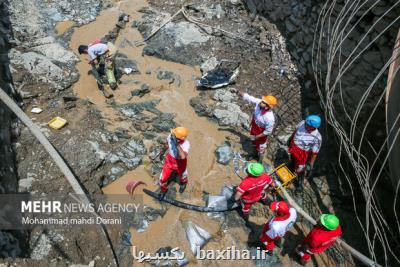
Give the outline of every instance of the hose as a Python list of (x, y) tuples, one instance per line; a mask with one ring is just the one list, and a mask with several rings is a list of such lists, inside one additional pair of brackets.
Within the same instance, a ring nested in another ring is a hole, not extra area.
[[(78, 181), (63, 159), (57, 151), (41, 131), (38, 126), (34, 124), (30, 118), (24, 113), (13, 100), (12, 98), (8, 96), (6, 92), (0, 87), (0, 98), (9, 109), (25, 124), (34, 136), (43, 146), (50, 156), (54, 161), (60, 169), (64, 175), (74, 191), (79, 197), (79, 201), (87, 205), (91, 203)], [(114, 259), (115, 266), (119, 266), (118, 260), (116, 254), (114, 250), (105, 225), (101, 222), (101, 228), (110, 249), (111, 249)], [(93, 214), (100, 217), (95, 211)]]
[[(381, 267), (381, 265), (370, 259), (358, 251), (353, 248), (344, 241), (341, 238), (337, 239), (338, 244), (342, 246), (343, 248), (349, 252), (356, 258), (363, 263), (368, 266), (375, 267)], [(292, 207), (308, 221), (313, 225), (317, 224), (316, 220), (315, 220), (298, 205), (295, 201), (289, 194), (279, 181), (276, 181), (277, 185), (278, 183), (279, 188), (282, 192), (284, 197)]]
[[(236, 209), (239, 205), (234, 205), (230, 207), (223, 209), (216, 209), (212, 207), (199, 206), (186, 203), (179, 201), (175, 199), (172, 199), (165, 197), (161, 200), (163, 201), (170, 204), (175, 206), (178, 207), (190, 210), (201, 212), (224, 212)], [(154, 198), (158, 199), (160, 193), (156, 193), (147, 189), (143, 189), (144, 193)]]

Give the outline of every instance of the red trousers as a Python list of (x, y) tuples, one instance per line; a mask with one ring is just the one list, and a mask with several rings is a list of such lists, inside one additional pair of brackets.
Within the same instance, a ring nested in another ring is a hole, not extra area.
[[(249, 202), (242, 200), (241, 199), (242, 213), (245, 215), (249, 214), (251, 208), (253, 204), (254, 204), (259, 201), (260, 200), (258, 200), (254, 202)], [(263, 194), (261, 198), (263, 200), (265, 200), (267, 198), (267, 194)]]
[(271, 238), (268, 235), (264, 234), (264, 230), (263, 229), (263, 234), (261, 235), (260, 240), (264, 245), (266, 250), (271, 251), (275, 248), (275, 243), (274, 241), (281, 239), (281, 237)]
[(172, 155), (168, 154), (165, 160), (160, 177), (160, 188), (162, 192), (167, 192), (168, 190), (168, 181), (171, 176), (172, 173), (175, 172), (179, 178), (180, 182), (181, 185), (185, 184), (188, 182), (187, 175), (187, 159), (175, 159)]
[[(266, 148), (268, 139), (266, 135), (265, 137), (259, 138), (253, 141), (252, 140), (252, 144), (256, 147), (257, 152), (264, 153)], [(251, 127), (250, 134), (256, 136), (254, 135), (258, 135), (264, 132), (264, 130), (266, 129), (262, 128), (256, 124), (254, 116), (253, 117), (251, 123)]]
[(293, 140), (292, 140), (290, 144), (289, 150), (288, 150), (291, 155), (292, 160), (294, 164), (294, 169), (297, 174), (300, 175), (304, 174), (305, 169), (305, 165), (307, 164), (308, 159), (310, 155), (310, 152), (305, 151), (301, 149), (295, 144)]

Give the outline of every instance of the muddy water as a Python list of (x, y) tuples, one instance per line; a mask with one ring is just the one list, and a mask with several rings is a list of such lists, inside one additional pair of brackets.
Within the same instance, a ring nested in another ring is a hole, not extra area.
[[(121, 52), (137, 62), (141, 75), (123, 76), (122, 83), (114, 93), (114, 98), (117, 104), (131, 103), (157, 99), (161, 99), (161, 103), (156, 107), (165, 112), (171, 112), (176, 114), (176, 122), (180, 125), (188, 127), (190, 131), (189, 139), (191, 146), (188, 165), (189, 177), (189, 183), (185, 193), (181, 195), (177, 194), (178, 199), (197, 205), (204, 205), (202, 198), (204, 191), (217, 195), (223, 184), (239, 184), (239, 180), (232, 172), (232, 167), (223, 167), (216, 163), (214, 152), (217, 145), (225, 141), (227, 137), (236, 140), (236, 138), (218, 129), (217, 125), (210, 123), (207, 119), (198, 117), (189, 104), (189, 100), (198, 94), (192, 77), (200, 75), (199, 69), (146, 56), (142, 56), (143, 47), (120, 47), (121, 43), (126, 39), (132, 43), (144, 40), (139, 32), (128, 23), (125, 29), (121, 30), (116, 45)], [(146, 232), (138, 233), (132, 228), (132, 242), (138, 250), (153, 253), (158, 249), (165, 246), (180, 247), (191, 262), (190, 266), (216, 265), (216, 262), (196, 261), (190, 251), (188, 242), (183, 229), (183, 225), (187, 220), (191, 220), (212, 234), (213, 238), (203, 249), (224, 249), (240, 241), (245, 244), (248, 240), (248, 234), (244, 229), (237, 227), (232, 228), (225, 232), (221, 229), (220, 224), (201, 213), (170, 207), (164, 217), (152, 222)], [(140, 20), (142, 14), (136, 11), (148, 4), (145, 0), (128, 1), (116, 1), (115, 7), (102, 12), (96, 21), (75, 30), (70, 43), (71, 49), (76, 52), (79, 44), (86, 44), (100, 38), (113, 28), (121, 11), (129, 14), (132, 20)], [(80, 79), (74, 86), (75, 93), (82, 99), (89, 99), (102, 113), (104, 118), (108, 123), (109, 131), (119, 127), (125, 128), (133, 134), (137, 134), (129, 128), (131, 123), (119, 116), (115, 109), (105, 103), (105, 99), (99, 90), (93, 77), (87, 74), (90, 68), (86, 56), (81, 56), (81, 62), (76, 65), (80, 73)], [(149, 159), (145, 159), (143, 165), (125, 175), (103, 189), (104, 194), (127, 194), (125, 187), (127, 183), (133, 179), (145, 182), (149, 190), (157, 190), (156, 182), (149, 174)], [(171, 84), (167, 81), (161, 81), (156, 78), (156, 69), (172, 71), (181, 77), (181, 85)], [(138, 89), (140, 85), (134, 85), (134, 80), (149, 84), (153, 89), (151, 93), (141, 98), (131, 97), (131, 90)], [(218, 266), (252, 266), (252, 261), (218, 261)], [(318, 265), (325, 266), (334, 265), (331, 259), (322, 254), (317, 259)], [(161, 208), (160, 203), (144, 194), (144, 204), (157, 208)], [(261, 226), (267, 218), (259, 217), (251, 217), (251, 221)], [(287, 255), (282, 260), (284, 266), (292, 266), (293, 264)], [(69, 27), (66, 23), (59, 26), (61, 32)], [(300, 231), (293, 229), (292, 234), (301, 235)], [(146, 74), (147, 69), (151, 71), (151, 75)]]
[[(143, 47), (120, 47), (121, 42), (127, 39), (131, 42), (144, 40), (139, 32), (128, 24), (126, 28), (121, 31), (116, 42), (119, 51), (136, 61), (141, 74), (122, 77), (123, 82), (114, 93), (114, 98), (117, 104), (140, 102), (155, 99), (161, 99), (161, 103), (157, 107), (162, 111), (176, 114), (175, 122), (190, 129), (190, 134), (188, 138), (191, 144), (188, 167), (189, 177), (189, 185), (184, 194), (176, 196), (184, 201), (199, 205), (204, 205), (202, 198), (204, 191), (214, 194), (218, 194), (223, 184), (238, 184), (238, 179), (230, 170), (216, 163), (214, 153), (216, 146), (226, 140), (227, 134), (218, 130), (218, 126), (203, 118), (198, 117), (189, 104), (189, 100), (198, 94), (192, 77), (201, 75), (199, 69), (142, 55)], [(184, 221), (191, 220), (211, 233), (215, 238), (204, 249), (222, 249), (233, 244), (232, 237), (222, 234), (219, 223), (210, 219), (208, 215), (171, 207), (165, 216), (150, 224), (149, 228), (143, 234), (132, 230), (133, 235), (132, 240), (139, 250), (154, 252), (159, 248), (165, 246), (180, 247), (195, 265), (204, 265), (205, 263), (195, 261), (191, 256), (183, 226)], [(100, 38), (113, 28), (121, 11), (130, 15), (132, 20), (141, 18), (141, 14), (136, 11), (147, 5), (146, 1), (120, 1), (116, 7), (102, 12), (95, 22), (76, 29), (72, 36), (70, 46), (72, 50), (76, 51), (79, 44), (85, 44)], [(119, 119), (118, 113), (111, 107), (105, 103), (105, 99), (99, 90), (93, 77), (87, 74), (90, 68), (86, 60), (86, 56), (82, 56), (81, 61), (77, 66), (81, 76), (74, 88), (75, 93), (82, 99), (90, 99), (103, 114), (108, 123), (110, 131), (120, 126), (129, 130), (130, 122)], [(148, 166), (141, 166), (135, 170), (128, 173), (102, 190), (107, 194), (126, 194), (125, 187), (126, 183), (132, 179), (144, 181), (149, 189), (153, 190), (157, 189), (156, 181), (147, 173)], [(167, 81), (161, 81), (156, 78), (156, 69), (172, 71), (181, 77), (181, 85), (171, 84)], [(150, 85), (153, 89), (151, 93), (141, 98), (130, 98), (132, 89), (140, 87), (128, 81), (136, 80)], [(248, 234), (244, 230), (237, 228), (232, 230), (237, 238), (246, 243)], [(145, 204), (155, 207), (160, 207), (158, 202), (145, 195), (144, 200)], [(221, 266), (231, 266), (232, 262), (227, 262)], [(243, 262), (243, 266), (248, 266), (250, 262)], [(145, 74), (147, 70), (151, 70), (151, 75)]]
[(57, 35), (62, 35), (68, 30), (73, 27), (75, 23), (72, 21), (62, 21), (58, 23), (57, 24), (55, 28), (55, 32), (56, 30)]

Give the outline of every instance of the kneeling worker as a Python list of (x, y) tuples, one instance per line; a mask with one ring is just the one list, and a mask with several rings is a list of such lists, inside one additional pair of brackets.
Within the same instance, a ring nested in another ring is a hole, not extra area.
[(270, 209), (275, 212), (275, 216), (268, 221), (265, 225), (263, 229), (262, 233), (260, 237), (260, 241), (262, 242), (268, 252), (269, 252), (271, 255), (275, 246), (275, 241), (279, 241), (294, 224), (296, 220), (297, 216), (297, 212), (294, 208), (290, 208), (288, 204), (284, 201), (275, 201), (270, 204)]
[(264, 172), (264, 168), (262, 164), (258, 163), (250, 163), (247, 168), (246, 173), (247, 171), (248, 176), (244, 178), (240, 184), (236, 189), (236, 192), (234, 196), (234, 201), (238, 201), (241, 200), (242, 210), (242, 214), (246, 221), (248, 219), (250, 210), (252, 205), (257, 202), (261, 200), (266, 200), (268, 191), (275, 186), (274, 182), (268, 174)]
[(117, 52), (115, 46), (109, 42), (106, 44), (100, 41), (96, 41), (88, 45), (80, 45), (78, 49), (79, 54), (88, 54), (90, 58), (89, 64), (91, 64), (92, 68), (92, 72), (97, 82), (100, 89), (103, 93), (106, 98), (112, 97), (114, 95), (104, 85), (100, 75), (106, 75), (107, 81), (109, 85), (113, 90), (117, 87), (117, 83), (114, 74), (114, 61), (116, 53)]
[(182, 127), (178, 127), (171, 130), (171, 134), (167, 137), (166, 146), (168, 153), (165, 160), (160, 177), (160, 181), (159, 181), (161, 193), (160, 196), (160, 200), (163, 199), (168, 190), (168, 181), (174, 171), (179, 178), (180, 187), (179, 192), (183, 193), (186, 188), (186, 185), (188, 181), (187, 172), (187, 158), (190, 147), (190, 143), (186, 139), (189, 133), (187, 128)]

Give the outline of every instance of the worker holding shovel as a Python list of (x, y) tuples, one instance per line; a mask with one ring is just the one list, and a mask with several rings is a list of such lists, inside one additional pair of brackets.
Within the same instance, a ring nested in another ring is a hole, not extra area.
[(291, 156), (291, 160), (295, 171), (298, 177), (297, 182), (296, 192), (298, 193), (302, 192), (303, 188), (304, 177), (309, 177), (313, 169), (314, 164), (321, 147), (322, 141), (322, 137), (318, 130), (321, 124), (321, 118), (316, 115), (311, 115), (306, 117), (306, 119), (298, 124), (296, 130), (288, 140), (289, 152)]
[(189, 132), (187, 128), (183, 127), (178, 127), (171, 130), (171, 134), (167, 137), (166, 146), (168, 153), (165, 160), (160, 177), (159, 183), (161, 192), (159, 200), (163, 199), (168, 190), (168, 182), (171, 176), (175, 172), (179, 179), (180, 187), (179, 192), (183, 193), (186, 188), (186, 185), (188, 181), (187, 174), (187, 158), (190, 147), (190, 144), (188, 140), (186, 140)]
[(113, 94), (103, 82), (101, 76), (105, 74), (107, 79), (107, 83), (113, 91), (117, 86), (117, 83), (114, 74), (114, 60), (117, 52), (115, 47), (110, 41), (106, 44), (101, 42), (102, 41), (98, 40), (88, 45), (79, 45), (78, 50), (79, 54), (88, 54), (90, 58), (89, 64), (91, 64), (92, 68), (91, 73), (95, 78), (98, 84), (99, 88), (107, 99), (113, 96)]
[(258, 161), (262, 162), (264, 156), (268, 141), (268, 137), (272, 132), (274, 128), (275, 122), (275, 118), (274, 114), (273, 109), (277, 104), (277, 100), (275, 97), (270, 95), (264, 96), (260, 99), (252, 96), (246, 93), (238, 91), (238, 93), (244, 100), (248, 102), (256, 105), (252, 118), (251, 125), (250, 133), (251, 137), (250, 138), (257, 151), (258, 155)]

